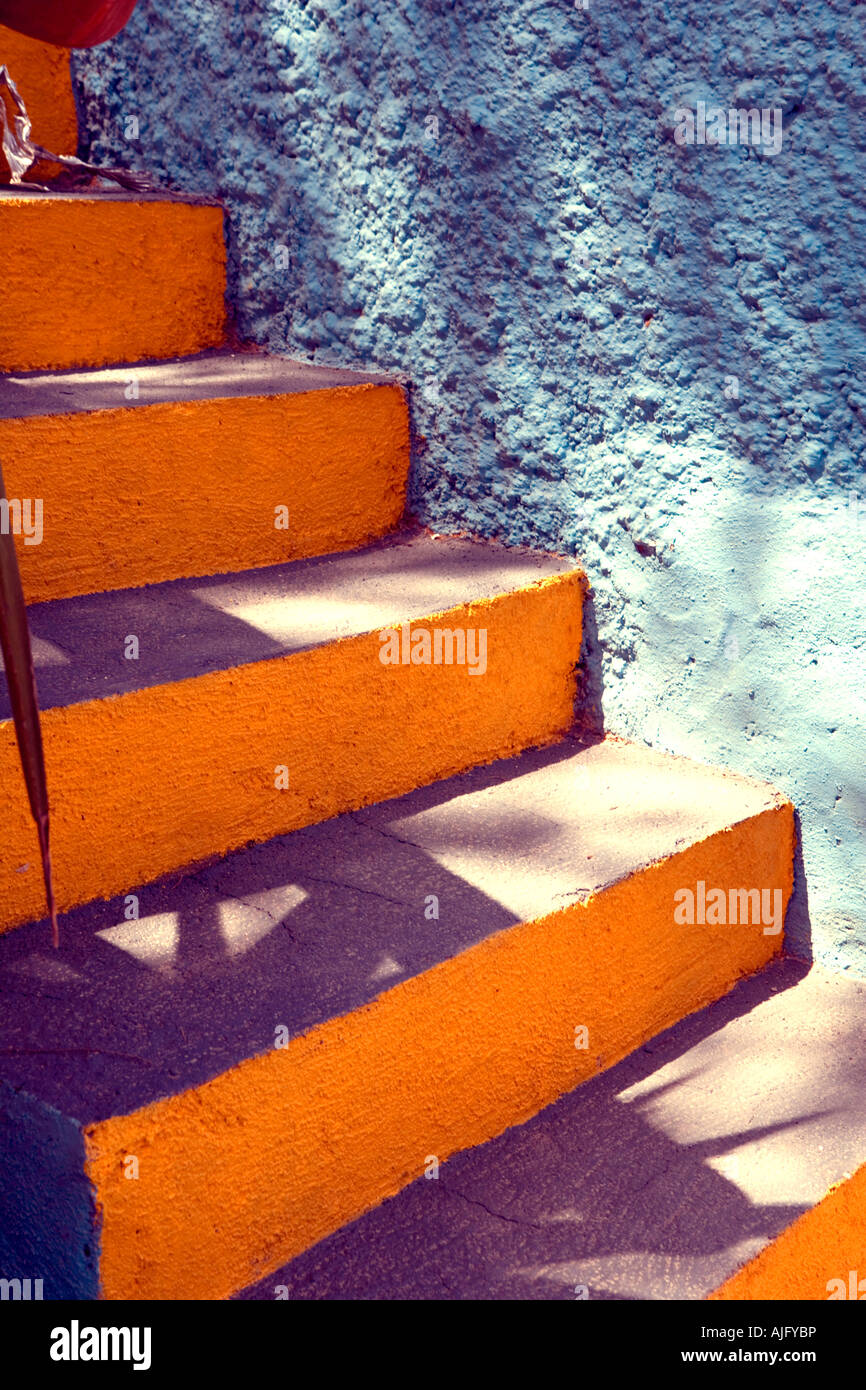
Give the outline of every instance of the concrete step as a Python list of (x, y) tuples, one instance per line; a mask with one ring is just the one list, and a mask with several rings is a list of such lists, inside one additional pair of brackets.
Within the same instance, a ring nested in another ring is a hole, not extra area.
[[(791, 804), (762, 784), (613, 740), (586, 748), (568, 740), (303, 830), (115, 901), (81, 908), (63, 920), (61, 953), (53, 953), (43, 926), (31, 925), (0, 938), (0, 1138), (4, 1179), (0, 1193), (0, 1263), (6, 1276), (45, 1277), (45, 1298), (223, 1298), (249, 1284), (459, 1151), (490, 1139), (606, 1069), (670, 1023), (718, 997), (781, 950), (781, 924), (685, 925), (678, 918), (683, 889), (777, 888), (782, 915), (792, 880), (793, 824)], [(589, 1124), (546, 1156), (562, 1180), (585, 1167), (600, 1183), (620, 1133), (627, 1170), (651, 1182), (654, 1170), (638, 1164), (639, 1112), (610, 1099), (605, 1130)], [(452, 1289), (470, 1275), (475, 1250), (441, 1240), (425, 1254), (426, 1232), (394, 1247), (393, 1286), (431, 1277), (434, 1262)], [(426, 1200), (447, 1204), (450, 1174), (485, 1158), (458, 1159), (368, 1220), (376, 1225)], [(590, 1204), (574, 1210), (558, 1193), (541, 1241), (602, 1229)], [(352, 1297), (388, 1272), (374, 1242), (367, 1257), (348, 1232)], [(528, 1166), (493, 1165), (519, 1213)], [(518, 1229), (460, 1200), (459, 1216), (510, 1234)], [(300, 1267), (314, 1291), (341, 1275), (336, 1265), (318, 1285), (311, 1275), (330, 1249), (326, 1243)], [(752, 1081), (741, 1062), (736, 1086)]]
[[(56, 889), (61, 909), (118, 892), (188, 864), (337, 814), (564, 735), (572, 722), (585, 578), (574, 562), (554, 556), (413, 531), (357, 552), (216, 578), (197, 579), (63, 600), (30, 608), (50, 799)], [(44, 908), (36, 836), (25, 795), (8, 703), (0, 689), (0, 817), (5, 831), (0, 864), (0, 923), (4, 928), (40, 915)]]
[(0, 25), (0, 66), (6, 65), (24, 101), (31, 119), (33, 139), (40, 145), (56, 154), (77, 154), (77, 117), (70, 70), (70, 56), (68, 50), (33, 40)]
[(0, 315), (0, 371), (50, 370), (189, 355), (222, 343), (225, 330), (225, 259), (222, 208), (212, 201), (171, 195), (135, 195), (118, 191), (61, 194), (13, 191), (0, 189), (0, 244), (3, 248), (3, 309)]
[[(82, 372), (8, 376), (0, 382), (0, 451), (9, 496), (31, 506), (28, 541), (25, 512), (18, 546), (25, 596), (33, 602), (196, 575), (223, 573), (360, 547), (396, 526), (403, 512), (409, 459), (408, 411), (404, 391), (388, 378), (297, 363), (256, 353), (221, 351), (181, 360)], [(42, 530), (36, 530), (38, 498)]]
[[(851, 1295), (852, 1271), (866, 1282), (866, 1169), (845, 1180), (866, 1157), (866, 983), (787, 959), (772, 964), (714, 1005), (688, 1018), (520, 1127), (441, 1166), (436, 1182), (425, 1177), (244, 1292), (248, 1299), (361, 1300), (576, 1300), (826, 1299)], [(842, 1184), (822, 1202), (829, 1185)]]

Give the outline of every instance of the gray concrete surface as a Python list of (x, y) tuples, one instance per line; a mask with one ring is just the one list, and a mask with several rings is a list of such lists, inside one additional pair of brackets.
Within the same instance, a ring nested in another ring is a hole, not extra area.
[[(365, 384), (394, 384), (393, 376), (350, 371), (276, 357), (259, 352), (222, 349), (190, 357), (107, 368), (50, 373), (39, 372), (10, 374), (0, 377), (0, 419), (145, 407), (152, 404), (233, 397), (292, 394)], [(125, 393), (133, 382), (138, 389), (137, 397), (128, 398)]]

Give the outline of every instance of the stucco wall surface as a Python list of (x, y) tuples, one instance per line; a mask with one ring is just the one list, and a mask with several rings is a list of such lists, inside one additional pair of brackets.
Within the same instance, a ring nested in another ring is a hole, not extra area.
[[(75, 61), (92, 155), (150, 169), (180, 188), (220, 196), (230, 212), (230, 271), (240, 333), (280, 351), (338, 364), (399, 370), (414, 384), (413, 510), (429, 524), (579, 553), (595, 589), (587, 624), (583, 718), (618, 732), (772, 780), (794, 800), (802, 816), (803, 858), (790, 919), (792, 945), (833, 965), (866, 973), (866, 643), (864, 637), (866, 326), (861, 265), (866, 241), (866, 6), (843, 1), (588, 0), (365, 4), (362, 0), (181, 0), (169, 6), (143, 0), (126, 32)], [(698, 103), (767, 111), (775, 143), (681, 144), (675, 136)]]

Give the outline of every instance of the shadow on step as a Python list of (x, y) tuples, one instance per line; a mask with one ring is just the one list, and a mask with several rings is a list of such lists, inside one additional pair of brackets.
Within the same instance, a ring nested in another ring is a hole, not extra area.
[[(866, 1100), (849, 1056), (861, 1037), (865, 988), (807, 971), (803, 963), (787, 958), (741, 984), (729, 996), (677, 1025), (520, 1127), (443, 1165), (436, 1182), (424, 1178), (239, 1296), (271, 1300), (282, 1285), (291, 1299), (422, 1299), (445, 1300), (701, 1299), (816, 1200), (851, 1158), (847, 1148), (866, 1123)], [(816, 1018), (831, 1014), (832, 1024), (815, 1026)]]
[[(549, 805), (536, 805), (507, 759), (394, 800), (302, 829), (134, 890), (136, 894), (93, 903), (63, 914), (60, 952), (53, 952), (45, 923), (32, 923), (0, 937), (0, 1053), (3, 1079), (85, 1122), (103, 1119), (121, 1104), (126, 1111), (194, 1085), (273, 1047), (275, 1025), (285, 1025), (291, 1037), (369, 1002), (390, 987), (523, 920), (514, 892), (550, 896), (576, 885), (572, 841)], [(523, 774), (568, 766), (574, 743), (526, 753), (520, 763)], [(433, 845), (414, 844), (400, 818), (437, 810)], [(436, 861), (435, 846), (447, 857), (450, 843), (479, 855), (481, 867), (461, 873)], [(457, 794), (502, 787), (498, 809), (480, 817)], [(503, 865), (516, 859), (509, 904)], [(435, 897), (437, 918), (426, 917), (425, 904)]]
[(591, 590), (584, 596), (582, 642), (578, 670), (578, 677), (575, 710), (575, 725), (586, 736), (602, 737), (604, 732), (604, 685), (601, 641), (599, 635), (595, 596)]

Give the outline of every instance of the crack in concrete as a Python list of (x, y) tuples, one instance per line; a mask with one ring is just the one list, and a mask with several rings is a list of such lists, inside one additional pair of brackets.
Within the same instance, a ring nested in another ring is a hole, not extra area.
[[(407, 907), (411, 905), (405, 899), (395, 899), (371, 889), (343, 880), (314, 875), (304, 871), (298, 875), (299, 881), (298, 886), (302, 886), (301, 880), (333, 887), (337, 889), (344, 889), (373, 897), (396, 906)], [(287, 925), (286, 919), (275, 915), (265, 907), (246, 898), (230, 893), (218, 890), (213, 901), (229, 901), (239, 903), (263, 914), (276, 924)], [(214, 893), (213, 885), (203, 881), (199, 873), (194, 872), (186, 876), (193, 879), (209, 892)]]
[(487, 1214), (504, 1222), (526, 1229), (533, 1229), (541, 1231), (545, 1228), (539, 1223), (517, 1218), (513, 1218), (490, 1208), (479, 1199), (473, 1198), (453, 1187), (443, 1188), (446, 1193), (456, 1195), (469, 1204), (478, 1207)]
[(353, 892), (371, 896), (388, 903), (405, 908), (412, 905), (403, 899), (395, 899), (371, 889), (361, 887), (343, 880), (338, 880), (311, 875), (305, 871), (300, 877), (310, 882), (324, 884), (331, 887), (347, 889)]
[(416, 849), (426, 854), (426, 849), (415, 842), (401, 837), (392, 831), (386, 830), (373, 823), (360, 818), (360, 811), (348, 813), (353, 822), (380, 835), (389, 841), (405, 845)]
[(288, 933), (292, 942), (296, 939), (285, 917), (276, 916), (265, 907), (248, 899), (220, 889), (214, 889), (213, 885), (203, 880), (201, 875), (208, 870), (196, 871), (184, 876), (190, 879), (194, 879), (210, 896), (210, 905), (218, 909), (220, 904), (229, 902), (241, 905), (248, 909), (259, 913), (278, 926), (283, 926)]

